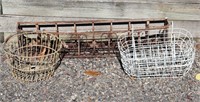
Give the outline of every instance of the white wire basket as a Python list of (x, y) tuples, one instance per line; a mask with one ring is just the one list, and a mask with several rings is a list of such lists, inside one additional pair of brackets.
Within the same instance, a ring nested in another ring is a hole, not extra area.
[(176, 28), (172, 29), (153, 30), (133, 31), (132, 34), (125, 33), (119, 36), (118, 41), (118, 47), (120, 52), (121, 58), (122, 66), (127, 74), (138, 78), (155, 77), (178, 77), (185, 76), (187, 72), (191, 69), (195, 56), (195, 50), (194, 45), (195, 43), (190, 32), (184, 29)]

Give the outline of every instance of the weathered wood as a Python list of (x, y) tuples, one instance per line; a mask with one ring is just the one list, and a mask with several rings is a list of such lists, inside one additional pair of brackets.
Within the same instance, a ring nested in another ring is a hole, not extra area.
[(2, 7), (2, 0), (0, 0), (0, 16), (3, 12)]
[(4, 32), (0, 32), (0, 43), (3, 43), (4, 41)]
[[(0, 18), (0, 32), (4, 32), (5, 36), (4, 36), (5, 38), (8, 34), (9, 36), (8, 32), (16, 32), (17, 24), (17, 22), (37, 22), (42, 21), (40, 22), (47, 21), (62, 21), (79, 20), (88, 20), (88, 19), (92, 20), (92, 19), (88, 18), (74, 18), (58, 17), (49, 17), (33, 16), (21, 16), (5, 15), (1, 15)], [(183, 21), (182, 20), (176, 21), (175, 19), (174, 23), (174, 27), (179, 27), (184, 28), (190, 31), (194, 37), (200, 37), (200, 33), (199, 29), (200, 25), (200, 21), (189, 21), (191, 20)], [(93, 19), (93, 21), (94, 20), (96, 19)]]
[(3, 8), (3, 13), (6, 14), (27, 15), (51, 16), (55, 16), (76, 17), (80, 17), (101, 18), (160, 18), (167, 17), (172, 20), (200, 20), (200, 0), (150, 0), (152, 1), (146, 0), (93, 0), (72, 0), (74, 1), (68, 0), (42, 0), (44, 1), (38, 0), (2, 0)]
[[(1, 29), (0, 31), (0, 43), (3, 43), (4, 41), (4, 32), (1, 32)], [(2, 13), (2, 0), (0, 0), (0, 16)], [(0, 27), (1, 28), (1, 24)]]
[(11, 34), (15, 34), (16, 32), (17, 26), (17, 22), (29, 22), (44, 21), (62, 21), (77, 20), (87, 20), (87, 18), (75, 18), (59, 17), (49, 17), (33, 16), (22, 16), (6, 15), (0, 15), (0, 32), (4, 32), (4, 39), (8, 37)]
[(0, 32), (16, 32), (17, 22), (34, 22), (38, 21), (36, 22), (43, 21), (62, 21), (77, 20), (86, 20), (89, 18), (75, 18), (59, 17), (49, 17), (33, 16), (24, 16), (8, 15), (1, 15), (0, 18)]

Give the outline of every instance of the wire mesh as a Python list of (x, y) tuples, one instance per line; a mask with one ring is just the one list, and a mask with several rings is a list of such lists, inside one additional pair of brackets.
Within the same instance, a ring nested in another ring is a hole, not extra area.
[(60, 56), (58, 52), (61, 48), (62, 46), (61, 42), (56, 35), (51, 34), (43, 32), (23, 32), (21, 33), (12, 35), (8, 37), (4, 43), (4, 50), (7, 57), (7, 62), (10, 66), (12, 74), (14, 77), (22, 81), (29, 82), (33, 82), (47, 79), (53, 76), (55, 70), (58, 66), (60, 61)]
[(120, 52), (122, 65), (124, 69), (124, 70), (128, 75), (138, 77), (136, 78), (155, 77), (178, 77), (183, 76), (191, 69), (195, 54), (194, 41), (192, 37), (190, 32), (184, 29), (175, 28), (173, 29), (149, 30), (137, 31), (133, 31), (132, 34), (125, 33), (121, 35), (118, 39), (118, 47)]

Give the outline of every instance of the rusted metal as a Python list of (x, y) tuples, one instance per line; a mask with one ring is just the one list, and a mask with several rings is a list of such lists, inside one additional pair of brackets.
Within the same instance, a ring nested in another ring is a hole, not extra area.
[(128, 32), (130, 35), (133, 29), (137, 31), (141, 31), (155, 29), (167, 29), (169, 26), (168, 20), (166, 18), (162, 19), (129, 19), (119, 20), (121, 19), (115, 20), (90, 20), (68, 21), (64, 21), (42, 22), (18, 22), (17, 28), (17, 32), (37, 31), (41, 30), (41, 31), (45, 30), (45, 32), (56, 34), (61, 38), (63, 37), (63, 39), (65, 43), (63, 44), (64, 48), (64, 49), (60, 52), (65, 53), (66, 57), (99, 57), (112, 56), (118, 53), (117, 44), (117, 39), (119, 35), (119, 33)]
[(55, 71), (58, 67), (59, 66), (61, 61), (61, 57), (60, 53), (57, 52), (60, 51), (62, 47), (62, 43), (58, 38), (58, 37), (52, 34), (41, 32), (22, 32), (24, 33), (19, 33), (9, 36), (5, 41), (3, 45), (3, 49), (7, 58), (7, 62), (11, 71), (13, 76), (17, 79), (24, 82), (36, 82), (42, 80), (48, 79), (48, 78), (52, 77)]

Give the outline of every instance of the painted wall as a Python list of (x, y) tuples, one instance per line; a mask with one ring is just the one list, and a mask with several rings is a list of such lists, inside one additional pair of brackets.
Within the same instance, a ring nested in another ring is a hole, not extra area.
[(27, 15), (48, 16), (55, 16), (76, 17), (80, 17), (101, 18), (154, 18), (167, 17), (171, 19), (172, 20), (200, 20), (200, 0), (2, 0), (3, 9), (3, 13), (6, 14)]

